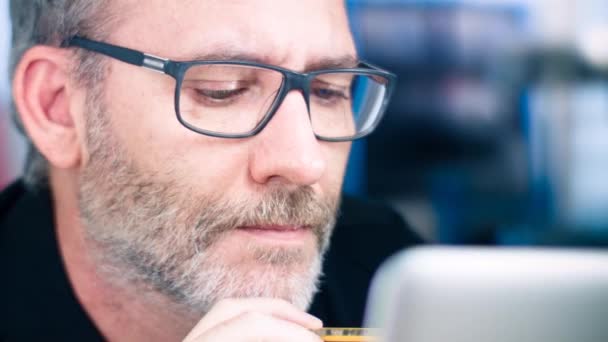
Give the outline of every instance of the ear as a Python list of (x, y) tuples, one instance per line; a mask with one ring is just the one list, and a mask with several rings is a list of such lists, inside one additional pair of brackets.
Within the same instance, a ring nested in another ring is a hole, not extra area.
[(68, 69), (69, 58), (67, 50), (41, 45), (33, 47), (25, 52), (16, 69), (13, 82), (13, 95), (16, 107), (26, 131), (34, 144), (40, 152), (49, 162), (54, 167), (65, 169), (73, 168), (79, 165), (82, 151), (73, 115), (70, 111), (70, 102), (69, 93), (70, 79)]

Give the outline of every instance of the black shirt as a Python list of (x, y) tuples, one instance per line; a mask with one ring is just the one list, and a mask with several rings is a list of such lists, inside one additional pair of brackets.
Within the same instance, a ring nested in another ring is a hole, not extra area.
[[(49, 190), (30, 191), (19, 180), (0, 193), (0, 315), (0, 341), (104, 341), (102, 337), (76, 298), (66, 274), (59, 251), (53, 223), (53, 205)], [(383, 205), (343, 197), (340, 214), (323, 267), (324, 276), (319, 293), (315, 297), (309, 312), (323, 320), (325, 326), (359, 327), (362, 323), (366, 297), (372, 276), (381, 263), (390, 255), (406, 247), (421, 243), (421, 239), (408, 228), (398, 214)]]

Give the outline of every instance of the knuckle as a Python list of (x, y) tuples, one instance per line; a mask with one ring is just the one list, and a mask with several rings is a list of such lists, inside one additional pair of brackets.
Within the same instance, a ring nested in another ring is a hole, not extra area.
[(262, 313), (254, 311), (246, 311), (239, 316), (243, 320), (250, 321), (254, 321), (257, 323), (267, 323), (269, 320), (268, 316)]
[(273, 306), (278, 309), (283, 310), (289, 310), (293, 308), (293, 305), (289, 302), (283, 299), (277, 299), (272, 299), (270, 300)]
[(238, 306), (238, 300), (231, 298), (226, 298), (228, 299), (223, 299), (218, 302), (215, 306), (218, 309), (223, 311), (225, 310), (229, 310)]

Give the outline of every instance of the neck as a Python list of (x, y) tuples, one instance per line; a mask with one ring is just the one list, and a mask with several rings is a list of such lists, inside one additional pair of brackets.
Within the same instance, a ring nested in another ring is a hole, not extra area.
[(149, 289), (143, 294), (142, 289), (131, 283), (113, 281), (103, 275), (92, 253), (94, 247), (86, 241), (79, 213), (77, 194), (78, 190), (75, 176), (65, 171), (53, 170), (50, 175), (50, 183), (54, 204), (55, 226), (59, 248), (71, 285), (79, 302), (105, 338), (110, 341), (173, 341), (182, 339), (201, 317), (192, 317), (177, 310), (167, 309), (176, 307), (167, 298)]

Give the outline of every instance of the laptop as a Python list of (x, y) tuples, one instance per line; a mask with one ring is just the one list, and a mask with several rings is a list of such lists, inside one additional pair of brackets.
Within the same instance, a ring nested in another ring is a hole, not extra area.
[(366, 314), (366, 327), (379, 329), (380, 341), (449, 342), (608, 342), (608, 251), (541, 249), (424, 247), (403, 252), (389, 259), (376, 275), (371, 287)]

